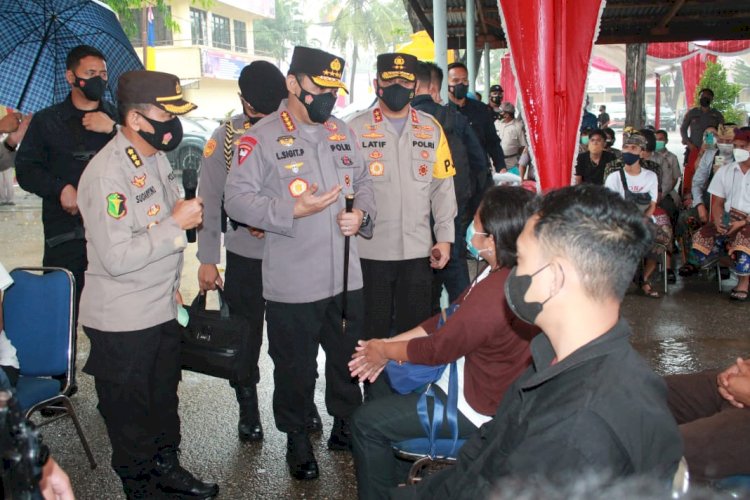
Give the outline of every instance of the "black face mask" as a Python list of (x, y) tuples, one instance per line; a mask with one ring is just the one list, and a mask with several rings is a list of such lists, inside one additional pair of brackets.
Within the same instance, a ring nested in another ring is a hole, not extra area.
[(106, 88), (107, 82), (99, 76), (92, 77), (88, 79), (80, 78), (74, 75), (75, 79), (73, 85), (81, 89), (85, 97), (90, 101), (95, 102), (101, 100), (102, 97)]
[(703, 107), (709, 107), (712, 102), (711, 98), (707, 97), (701, 97), (700, 100), (700, 105)]
[(163, 122), (153, 120), (140, 113), (139, 114), (151, 124), (154, 129), (153, 134), (139, 129), (138, 133), (147, 143), (157, 150), (166, 152), (174, 150), (178, 146), (182, 139), (183, 135), (183, 129), (180, 120), (176, 117), (170, 120)]
[(248, 122), (253, 125), (260, 121), (263, 117), (264, 116), (252, 116), (246, 115)]
[(520, 319), (530, 324), (533, 324), (545, 305), (554, 295), (552, 295), (543, 302), (526, 302), (524, 297), (531, 285), (533, 277), (551, 265), (547, 264), (532, 274), (530, 275), (517, 275), (517, 266), (513, 267), (505, 282), (505, 296), (507, 304), (516, 316)]
[(501, 96), (497, 95), (498, 96), (491, 96), (490, 99), (491, 103), (492, 103), (498, 106), (501, 104)]
[(399, 84), (395, 84), (388, 87), (379, 87), (378, 94), (388, 108), (396, 113), (401, 110), (411, 101), (414, 96), (414, 89), (409, 89)]
[(297, 98), (305, 107), (308, 113), (310, 120), (315, 123), (325, 123), (330, 117), (336, 101), (336, 95), (328, 92), (322, 94), (316, 95), (310, 93), (304, 89), (298, 79), (297, 79), (301, 92)]
[(457, 85), (450, 86), (449, 89), (453, 95), (457, 100), (461, 100), (467, 97), (469, 86), (465, 84), (455, 84)]

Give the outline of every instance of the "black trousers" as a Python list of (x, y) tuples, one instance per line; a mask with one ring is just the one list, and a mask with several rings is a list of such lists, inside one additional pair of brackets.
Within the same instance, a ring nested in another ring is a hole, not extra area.
[(364, 285), (365, 316), (364, 339), (386, 338), (413, 328), (431, 316), (431, 300), (433, 275), (427, 257), (400, 261), (381, 261), (361, 259)]
[(233, 312), (246, 317), (250, 327), (246, 344), (248, 351), (245, 358), (252, 367), (250, 378), (245, 380), (229, 381), (233, 387), (239, 387), (255, 385), (260, 381), (260, 374), (258, 364), (262, 342), (265, 307), (262, 284), (262, 260), (244, 257), (234, 253), (226, 251), (226, 267), (224, 292)]
[[(405, 481), (408, 471), (394, 455), (392, 444), (403, 440), (426, 436), (419, 417), (416, 406), (421, 394), (414, 393), (405, 395), (395, 394), (368, 402), (356, 411), (351, 422), (353, 442), (353, 453), (356, 471), (359, 500), (376, 500), (388, 498), (390, 489)], [(458, 417), (459, 439), (465, 439), (478, 430), (476, 426), (459, 412)], [(437, 437), (449, 438), (451, 434), (446, 418)], [(436, 396), (445, 404), (446, 394), (439, 388), (434, 386)], [(432, 418), (433, 402), (428, 399), (428, 413)]]
[(325, 368), (326, 382), (325, 400), (328, 413), (334, 417), (347, 418), (361, 405), (362, 397), (358, 382), (350, 376), (348, 366), (357, 341), (361, 338), (363, 310), (362, 290), (347, 292), (347, 331), (342, 331), (342, 294), (311, 303), (285, 303), (268, 301), (266, 307), (269, 344), (269, 351), (274, 363), (274, 381), (273, 410), (277, 428), (284, 433), (304, 431), (306, 416), (312, 413), (313, 396), (317, 371), (318, 346), (322, 346), (326, 356)]
[(91, 351), (83, 371), (95, 377), (95, 385), (99, 401), (98, 408), (105, 422), (112, 447), (111, 465), (119, 477), (127, 479), (141, 479), (149, 474), (159, 451), (178, 448), (181, 440), (177, 390), (181, 375), (180, 366), (180, 336), (178, 323), (174, 320), (143, 330), (124, 332), (106, 332), (83, 326), (91, 342)]

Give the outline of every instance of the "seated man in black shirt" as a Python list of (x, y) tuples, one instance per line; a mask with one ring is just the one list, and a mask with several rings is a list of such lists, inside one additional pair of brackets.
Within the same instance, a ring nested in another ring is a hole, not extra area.
[(629, 344), (630, 327), (620, 316), (620, 304), (639, 262), (652, 243), (652, 235), (641, 213), (629, 202), (600, 186), (582, 185), (554, 190), (544, 197), (536, 214), (529, 219), (517, 242), (517, 265), (510, 273), (505, 286), (506, 302), (519, 318), (541, 327), (543, 333), (531, 341), (532, 365), (513, 384), (505, 395), (493, 420), (483, 425), (475, 436), (464, 444), (455, 467), (436, 472), (414, 487), (394, 490), (395, 498), (487, 498), (498, 481), (507, 478), (530, 484), (542, 481), (565, 484), (591, 472), (616, 479), (627, 476), (652, 476), (667, 488), (682, 455), (682, 444), (678, 428), (667, 406), (667, 390), (663, 379), (655, 374)]
[(588, 133), (588, 151), (584, 152), (578, 154), (575, 169), (575, 178), (576, 184), (589, 183), (600, 185), (604, 185), (604, 171), (607, 164), (616, 159), (614, 154), (605, 150), (606, 136), (602, 130), (596, 129)]

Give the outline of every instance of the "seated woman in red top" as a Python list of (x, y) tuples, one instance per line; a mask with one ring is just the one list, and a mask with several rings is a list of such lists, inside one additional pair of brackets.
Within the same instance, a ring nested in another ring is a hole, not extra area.
[[(516, 241), (532, 211), (533, 194), (519, 187), (496, 186), (486, 192), (467, 234), (471, 253), (487, 261), (488, 265), (467, 290), (455, 301), (460, 305), (442, 327), (437, 329), (438, 316), (433, 317), (415, 328), (392, 338), (361, 341), (349, 365), (352, 375), (373, 382), (382, 371), (388, 360), (405, 361), (428, 365), (437, 365), (457, 361), (458, 381), (459, 438), (466, 438), (492, 417), (507, 388), (528, 367), (530, 360), (529, 341), (539, 330), (515, 317), (505, 302), (504, 285), (509, 272), (516, 262)], [(356, 411), (351, 422), (354, 455), (360, 500), (388, 498), (388, 490), (404, 480), (397, 472), (398, 464), (391, 447), (392, 443), (425, 435), (416, 408), (418, 394), (392, 394), (368, 402)], [(445, 400), (450, 370), (445, 370), (443, 376), (435, 385), (436, 397)], [(443, 427), (444, 437), (449, 437), (447, 427)]]

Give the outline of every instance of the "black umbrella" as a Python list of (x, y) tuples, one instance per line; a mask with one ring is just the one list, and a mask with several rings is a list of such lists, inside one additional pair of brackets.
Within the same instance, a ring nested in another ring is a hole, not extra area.
[(106, 57), (110, 83), (104, 98), (114, 102), (118, 77), (124, 72), (144, 68), (114, 13), (108, 6), (94, 0), (0, 0), (0, 96), (0, 104), (25, 112), (34, 112), (63, 100), (71, 89), (65, 78), (67, 53), (75, 46), (83, 44), (90, 45), (101, 51)]

